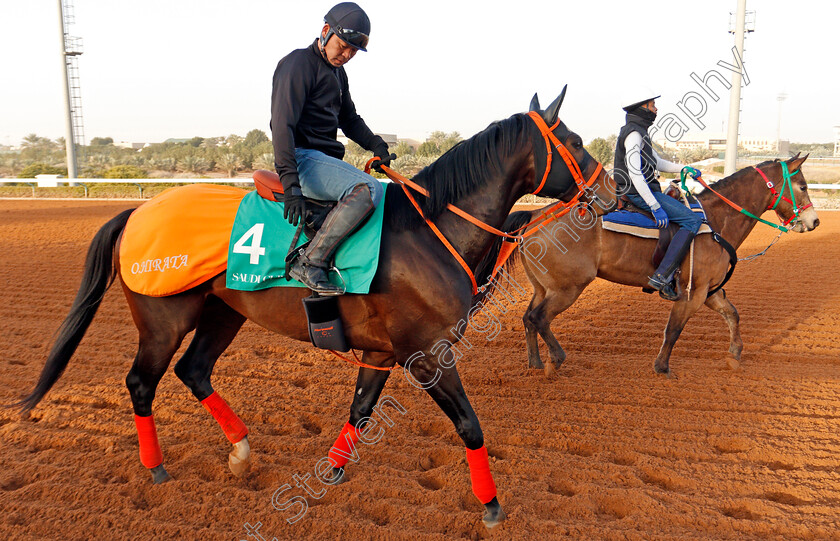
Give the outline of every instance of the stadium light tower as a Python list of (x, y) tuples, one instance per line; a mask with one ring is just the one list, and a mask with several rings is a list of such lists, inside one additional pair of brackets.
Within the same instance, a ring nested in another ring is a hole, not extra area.
[(68, 178), (77, 178), (77, 146), (81, 152), (84, 146), (84, 132), (82, 118), (81, 97), (77, 61), (77, 57), (82, 54), (81, 45), (81, 38), (71, 37), (69, 29), (75, 20), (72, 0), (58, 0), (60, 31), (61, 56), (64, 69), (63, 78), (63, 84), (65, 99), (66, 123), (66, 154), (68, 170)]
[(833, 126), (835, 144), (834, 145), (834, 157), (840, 157), (840, 125)]
[[(729, 176), (736, 171), (737, 152), (741, 98), (741, 84), (742, 76), (740, 71), (733, 71), (732, 80), (732, 86), (730, 92), (730, 103), (725, 160), (724, 176)], [(745, 32), (754, 32), (754, 12), (750, 12), (751, 20), (747, 22), (746, 0), (738, 0), (734, 28), (729, 32), (735, 34), (735, 46), (743, 65), (744, 59), (744, 40)], [(746, 22), (750, 23), (748, 28)]]

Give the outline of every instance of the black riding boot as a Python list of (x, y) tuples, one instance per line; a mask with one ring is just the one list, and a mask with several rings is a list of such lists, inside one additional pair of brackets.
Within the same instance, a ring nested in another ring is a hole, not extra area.
[(680, 228), (674, 235), (670, 243), (661, 263), (653, 275), (649, 278), (648, 287), (658, 290), (661, 297), (666, 300), (675, 301), (679, 300), (681, 295), (678, 289), (678, 285), (674, 277), (675, 272), (679, 268), (687, 253), (691, 245), (692, 240), (695, 235), (688, 230)]
[(304, 284), (319, 295), (332, 296), (344, 294), (344, 290), (329, 281), (327, 270), (332, 256), (342, 241), (354, 231), (374, 209), (369, 188), (366, 184), (359, 184), (346, 196), (339, 201), (336, 206), (327, 216), (323, 224), (304, 252), (297, 259), (289, 270), (289, 275)]

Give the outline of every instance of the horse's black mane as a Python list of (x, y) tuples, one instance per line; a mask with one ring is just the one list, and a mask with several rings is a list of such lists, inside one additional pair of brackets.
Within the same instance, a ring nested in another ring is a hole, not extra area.
[[(504, 158), (517, 151), (525, 140), (521, 135), (527, 124), (527, 115), (517, 114), (507, 119), (495, 122), (479, 133), (467, 140), (459, 143), (430, 165), (421, 170), (412, 180), (428, 189), (431, 195), (427, 198), (417, 192), (412, 193), (428, 219), (433, 221), (445, 210), (447, 203), (453, 203), (473, 192), (490, 178), (501, 173)], [(392, 183), (386, 192), (385, 209), (388, 222), (392, 230), (413, 229), (424, 223), (405, 195), (401, 187)]]
[[(728, 187), (737, 182), (746, 175), (752, 173), (752, 167), (745, 167), (731, 175), (720, 180), (711, 185), (715, 190), (728, 188)], [(777, 163), (779, 160), (767, 160), (756, 165), (755, 167), (759, 167), (770, 164)], [(708, 189), (704, 189), (701, 194), (708, 192), (709, 193)]]

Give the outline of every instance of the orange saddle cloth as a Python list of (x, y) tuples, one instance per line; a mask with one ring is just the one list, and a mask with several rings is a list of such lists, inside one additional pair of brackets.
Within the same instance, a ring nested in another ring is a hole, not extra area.
[(167, 189), (141, 206), (131, 214), (124, 231), (120, 248), (120, 275), (125, 285), (132, 291), (145, 295), (158, 297), (179, 293), (203, 283), (226, 269), (230, 236), (240, 202), (249, 191), (227, 186), (196, 184)]

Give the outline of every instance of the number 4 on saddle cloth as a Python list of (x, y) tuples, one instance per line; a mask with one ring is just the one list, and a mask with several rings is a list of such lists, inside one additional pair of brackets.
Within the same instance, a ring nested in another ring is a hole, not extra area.
[[(137, 293), (158, 297), (176, 294), (196, 286), (226, 271), (226, 286), (232, 289), (252, 291), (281, 286), (306, 287), (301, 282), (285, 280), (285, 259), (296, 230), (283, 217), (283, 203), (264, 199), (257, 191), (250, 192), (234, 187), (196, 184), (168, 189), (139, 207), (129, 218), (120, 246), (120, 274), (127, 288)], [(367, 294), (378, 265), (384, 204), (379, 206), (369, 219), (340, 246), (336, 253), (335, 264), (340, 271), (348, 293)], [(297, 244), (303, 244), (307, 239), (301, 234)]]

